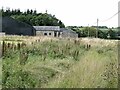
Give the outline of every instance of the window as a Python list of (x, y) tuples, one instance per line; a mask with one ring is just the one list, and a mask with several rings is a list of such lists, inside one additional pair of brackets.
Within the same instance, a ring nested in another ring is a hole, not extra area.
[(51, 35), (51, 33), (48, 34)]
[(57, 35), (57, 32), (54, 32), (54, 37), (58, 36)]
[(45, 37), (47, 34), (48, 33), (44, 33)]

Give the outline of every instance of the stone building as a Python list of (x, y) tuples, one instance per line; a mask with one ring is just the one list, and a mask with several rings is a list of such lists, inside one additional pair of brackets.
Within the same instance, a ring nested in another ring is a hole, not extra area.
[(36, 35), (39, 36), (44, 36), (57, 37), (70, 38), (77, 38), (78, 36), (78, 34), (74, 31), (70, 30), (72, 29), (61, 28), (58, 26), (33, 26), (36, 30)]
[(60, 26), (32, 26), (28, 24), (14, 19), (15, 18), (9, 17), (4, 17), (0, 18), (0, 36), (7, 35), (22, 35), (27, 36), (25, 35), (30, 36), (45, 36), (56, 37), (60, 37), (65, 38), (63, 37), (68, 38), (77, 38), (78, 36), (78, 34), (70, 29), (64, 28), (60, 28)]
[(36, 30), (36, 36), (47, 36), (56, 37), (60, 37), (61, 33), (60, 31), (60, 27), (58, 26), (33, 26)]
[(78, 38), (78, 34), (74, 31), (70, 29), (64, 28), (60, 28), (61, 33), (62, 31), (61, 37), (70, 38)]

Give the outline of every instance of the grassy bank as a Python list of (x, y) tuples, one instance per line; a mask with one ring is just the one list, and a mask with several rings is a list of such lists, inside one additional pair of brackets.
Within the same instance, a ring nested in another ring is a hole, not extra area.
[(85, 53), (85, 54), (77, 64), (73, 65), (73, 67), (71, 67), (70, 71), (63, 76), (64, 77), (60, 77), (60, 79), (56, 81), (51, 82), (47, 87), (52, 87), (52, 88), (56, 87), (61, 88), (116, 88), (117, 86), (118, 79), (117, 76), (117, 56), (114, 52), (110, 50), (100, 54), (99, 52), (93, 49), (89, 51)]
[[(16, 50), (8, 49), (3, 57), (2, 68), (2, 84), (3, 88), (14, 88), (12, 87), (19, 88), (42, 88), (40, 87), (55, 88), (57, 87), (62, 88), (72, 88), (70, 87), (79, 88), (93, 88), (102, 87), (100, 88), (111, 87), (109, 88), (117, 87), (117, 67), (118, 69), (117, 63), (118, 59), (117, 48), (117, 44), (114, 40), (111, 44), (111, 42), (107, 42), (107, 44), (105, 40), (100, 41), (96, 41), (92, 39), (90, 41), (86, 40), (77, 40), (79, 41), (73, 40), (66, 40), (60, 39), (62, 40), (47, 40), (40, 42), (34, 42), (34, 44), (28, 45), (27, 45), (19, 50)], [(86, 47), (89, 42), (90, 47)]]

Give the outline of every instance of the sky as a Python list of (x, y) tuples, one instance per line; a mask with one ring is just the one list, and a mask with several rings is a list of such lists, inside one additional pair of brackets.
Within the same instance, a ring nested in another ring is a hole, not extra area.
[[(118, 15), (114, 16), (113, 18), (109, 19), (111, 17), (116, 13), (118, 12), (118, 3), (120, 0), (0, 0), (0, 7), (4, 7), (5, 10), (8, 6), (11, 9), (18, 9), (18, 8), (22, 11), (24, 11), (28, 9), (35, 9), (40, 13), (45, 13), (46, 9), (48, 13), (54, 15), (59, 19), (66, 25), (64, 26), (92, 26), (92, 25), (96, 26), (97, 24), (96, 25), (97, 17), (99, 20), (98, 25), (100, 26), (117, 27), (118, 25)], [(110, 20), (107, 20), (108, 19)]]

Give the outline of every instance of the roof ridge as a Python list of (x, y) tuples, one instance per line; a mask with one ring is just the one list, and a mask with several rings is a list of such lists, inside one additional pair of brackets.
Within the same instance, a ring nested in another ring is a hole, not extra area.
[(55, 31), (59, 31), (60, 30), (60, 26), (32, 26), (37, 30), (48, 30), (49, 31), (50, 30)]

